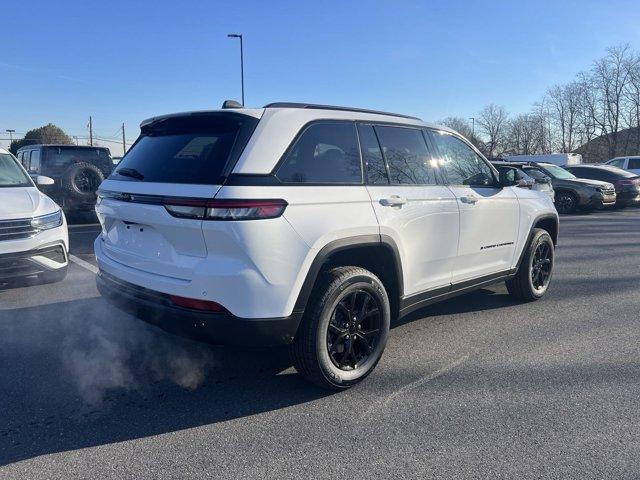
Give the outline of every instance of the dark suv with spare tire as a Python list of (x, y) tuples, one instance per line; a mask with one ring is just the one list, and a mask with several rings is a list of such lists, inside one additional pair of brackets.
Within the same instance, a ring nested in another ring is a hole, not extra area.
[(46, 194), (62, 207), (66, 214), (92, 212), (96, 201), (96, 191), (101, 182), (110, 175), (113, 169), (113, 165), (109, 148), (101, 147), (46, 144), (48, 145), (31, 145), (20, 148), (17, 153), (18, 158), (30, 175), (43, 175), (54, 179), (54, 185), (44, 188)]

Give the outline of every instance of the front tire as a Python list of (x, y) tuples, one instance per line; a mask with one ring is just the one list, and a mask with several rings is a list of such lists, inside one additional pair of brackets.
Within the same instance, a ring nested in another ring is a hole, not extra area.
[(576, 195), (570, 192), (562, 191), (555, 194), (555, 205), (558, 212), (562, 214), (567, 214), (575, 212), (577, 210), (578, 202)]
[(372, 273), (360, 267), (347, 266), (334, 268), (322, 274), (316, 283), (291, 349), (292, 362), (297, 371), (308, 380), (324, 388), (332, 390), (343, 390), (365, 379), (374, 369), (381, 357), (387, 342), (390, 322), (390, 306), (386, 291), (381, 281)]
[(521, 300), (528, 301), (532, 301), (540, 299), (546, 293), (552, 277), (555, 255), (553, 242), (548, 232), (542, 229), (534, 229), (532, 238), (527, 247), (523, 259), (515, 276), (511, 279), (506, 281), (506, 285), (508, 290), (511, 295)]

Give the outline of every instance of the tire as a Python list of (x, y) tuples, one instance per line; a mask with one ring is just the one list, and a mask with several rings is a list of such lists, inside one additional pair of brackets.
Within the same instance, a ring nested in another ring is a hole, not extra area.
[(575, 212), (577, 210), (578, 202), (576, 195), (571, 192), (566, 191), (562, 191), (555, 194), (555, 205), (558, 212), (562, 214), (566, 214)]
[(96, 197), (96, 190), (105, 177), (103, 172), (96, 166), (92, 164), (84, 162), (78, 162), (69, 166), (65, 171), (61, 177), (61, 187), (63, 196), (74, 200), (79, 200), (85, 202), (94, 201)]
[(390, 308), (388, 296), (382, 283), (374, 274), (363, 268), (351, 266), (334, 268), (321, 274), (315, 285), (294, 341), (290, 349), (292, 362), (297, 371), (308, 380), (323, 388), (331, 390), (344, 390), (358, 383), (368, 376), (374, 369), (382, 355), (387, 342), (390, 322)]
[(59, 269), (52, 271), (39, 274), (38, 278), (41, 284), (57, 283), (58, 282), (63, 281), (67, 274), (68, 266), (65, 266)]
[[(513, 278), (505, 282), (507, 289), (511, 295), (521, 300), (528, 301), (534, 301), (540, 299), (546, 292), (550, 283), (553, 272), (555, 255), (553, 242), (548, 232), (542, 229), (534, 229), (532, 238), (526, 248), (524, 256), (516, 274)], [(545, 262), (540, 262), (541, 257), (537, 255), (539, 248), (547, 249), (548, 253), (548, 257)], [(542, 270), (541, 276), (536, 277), (534, 272)], [(544, 281), (540, 282), (542, 276), (545, 276)], [(544, 273), (547, 268), (548, 272)]]

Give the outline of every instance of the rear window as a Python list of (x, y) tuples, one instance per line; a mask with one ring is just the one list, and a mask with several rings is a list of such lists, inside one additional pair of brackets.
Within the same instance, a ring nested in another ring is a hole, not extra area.
[(214, 114), (195, 114), (183, 117), (173, 117), (162, 119), (142, 128), (141, 136), (119, 163), (110, 177), (110, 179), (165, 183), (200, 184), (220, 184), (239, 156), (258, 123), (258, 119), (245, 115), (230, 113), (216, 113)]
[[(50, 165), (63, 166), (71, 163), (84, 162), (92, 163), (98, 161), (110, 159), (110, 154), (109, 150), (102, 148), (75, 148), (71, 146), (69, 147), (46, 147), (46, 155), (47, 161)], [(33, 165), (30, 166), (33, 170)]]

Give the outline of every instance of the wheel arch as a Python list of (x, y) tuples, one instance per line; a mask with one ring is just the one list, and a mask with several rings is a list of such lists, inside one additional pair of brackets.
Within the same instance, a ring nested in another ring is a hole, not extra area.
[(512, 270), (513, 274), (519, 269), (527, 249), (533, 237), (535, 229), (542, 229), (548, 232), (552, 239), (554, 246), (557, 246), (559, 231), (559, 218), (557, 214), (547, 213), (535, 217), (530, 228), (517, 262), (516, 266)]
[(393, 318), (398, 316), (400, 299), (403, 293), (403, 274), (399, 251), (395, 242), (391, 237), (384, 235), (359, 235), (361, 236), (348, 237), (332, 241), (326, 245), (317, 253), (308, 271), (296, 301), (294, 311), (301, 312), (305, 310), (311, 293), (321, 272), (331, 267), (351, 265), (364, 268), (375, 274), (382, 282), (388, 294)]

